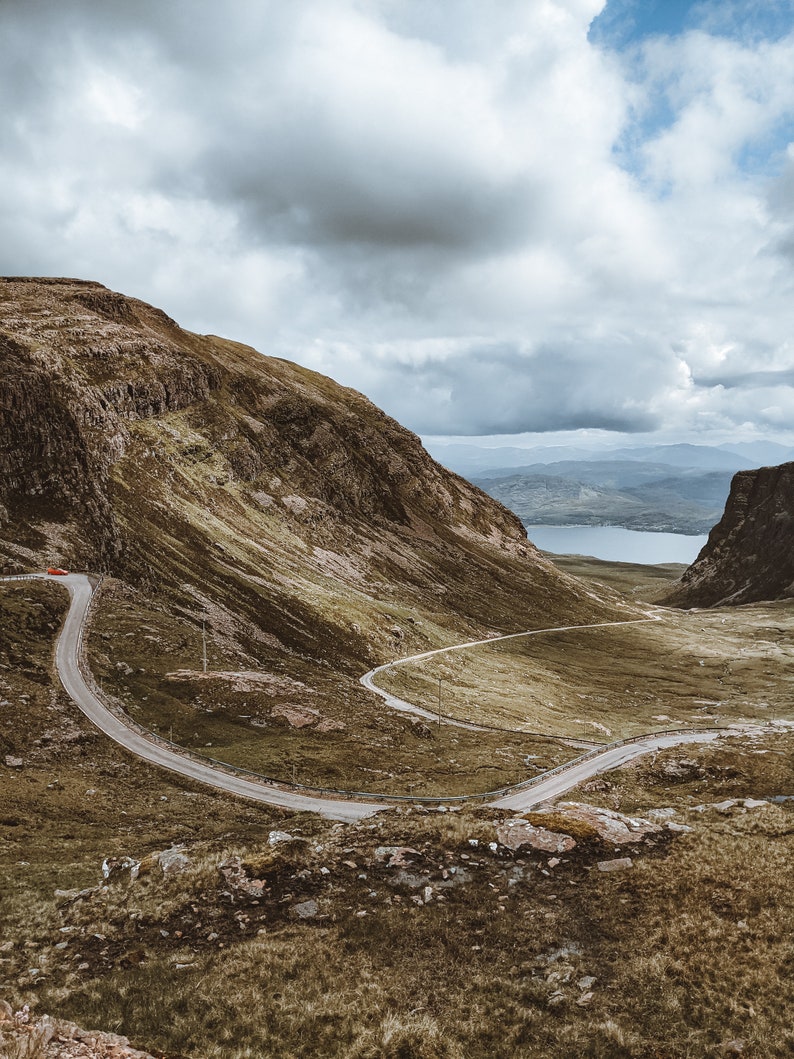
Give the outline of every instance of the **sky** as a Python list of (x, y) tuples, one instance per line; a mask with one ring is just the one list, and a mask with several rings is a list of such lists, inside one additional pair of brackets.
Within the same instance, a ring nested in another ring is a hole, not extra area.
[(794, 0), (256, 0), (1, 0), (0, 25), (0, 274), (73, 276), (95, 280), (159, 306), (190, 330), (223, 335), (310, 367), (358, 390), (424, 437), (505, 438), (507, 443), (576, 439), (722, 442), (758, 438), (794, 442)]

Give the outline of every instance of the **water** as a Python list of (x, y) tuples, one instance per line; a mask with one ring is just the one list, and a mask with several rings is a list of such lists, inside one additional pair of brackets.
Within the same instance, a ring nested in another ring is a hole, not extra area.
[(575, 554), (592, 556), (603, 560), (646, 564), (677, 563), (691, 564), (707, 540), (707, 535), (694, 536), (670, 533), (627, 530), (621, 527), (599, 526), (527, 526), (528, 537), (535, 545), (543, 550), (558, 554)]

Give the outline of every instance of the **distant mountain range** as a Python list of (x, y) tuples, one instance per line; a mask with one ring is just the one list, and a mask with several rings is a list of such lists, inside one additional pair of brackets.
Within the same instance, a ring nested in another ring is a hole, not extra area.
[(699, 534), (708, 532), (722, 515), (734, 473), (766, 463), (777, 463), (794, 458), (794, 451), (773, 442), (754, 442), (719, 446), (684, 444), (626, 447), (606, 451), (560, 446), (530, 449), (514, 447), (484, 448), (471, 445), (432, 445), (434, 455), (447, 466), (465, 476), (516, 513), (527, 527), (538, 525), (613, 525), (638, 530)]
[(742, 442), (717, 446), (686, 444), (623, 447), (609, 450), (569, 446), (545, 446), (529, 448), (513, 446), (485, 447), (474, 445), (425, 441), (426, 448), (443, 465), (465, 477), (500, 477), (502, 471), (541, 464), (546, 465), (562, 462), (610, 462), (627, 460), (704, 470), (724, 470), (735, 471), (794, 460), (794, 448), (768, 441)]

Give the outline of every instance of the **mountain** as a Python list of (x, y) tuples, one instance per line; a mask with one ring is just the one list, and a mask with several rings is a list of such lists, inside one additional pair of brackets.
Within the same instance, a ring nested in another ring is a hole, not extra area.
[(183, 621), (182, 641), (204, 622), (228, 669), (250, 667), (252, 658), (312, 687), (342, 681), (349, 696), (350, 675), (392, 655), (402, 636), (418, 649), (478, 630), (523, 628), (607, 610), (535, 550), (516, 515), (431, 459), (417, 438), (358, 394), (306, 369), (224, 339), (188, 333), (160, 310), (86, 280), (0, 280), (0, 566), (9, 571), (60, 565), (103, 572), (133, 591), (130, 605), (165, 611)]
[(519, 515), (525, 526), (542, 525), (615, 525), (637, 530), (696, 534), (708, 532), (720, 516), (728, 492), (731, 475), (722, 472), (694, 472), (689, 476), (675, 474), (675, 469), (657, 465), (640, 465), (641, 473), (637, 474), (637, 464), (624, 463), (607, 465), (608, 471), (597, 471), (602, 464), (587, 466), (572, 464), (583, 472), (580, 478), (535, 473), (517, 474), (496, 478), (474, 478), (475, 483)]
[(754, 467), (766, 462), (780, 463), (790, 452), (783, 446), (765, 442), (717, 446), (686, 444), (623, 447), (611, 449), (564, 446), (539, 446), (528, 448), (501, 446), (486, 448), (480, 446), (441, 442), (434, 439), (427, 441), (429, 449), (442, 464), (467, 477), (502, 477), (532, 467), (577, 463), (637, 463), (663, 466), (688, 471), (720, 471), (733, 472)]
[(754, 467), (757, 461), (753, 458), (742, 455), (737, 452), (710, 446), (681, 443), (680, 444), (623, 448), (614, 450), (610, 453), (610, 458), (617, 460), (631, 460), (661, 463), (674, 467), (715, 471), (734, 471)]
[(496, 471), (520, 468), (531, 462), (551, 462), (563, 460), (587, 460), (597, 458), (596, 454), (587, 449), (567, 446), (553, 446), (526, 448), (511, 446), (486, 447), (456, 443), (444, 443), (429, 439), (424, 442), (428, 450), (440, 463), (459, 474), (469, 478), (491, 474)]
[(707, 542), (693, 565), (688, 568), (677, 585), (663, 602), (680, 607), (704, 607), (722, 604), (738, 604), (794, 597), (794, 463), (790, 462), (778, 466), (740, 472), (734, 477), (723, 517), (711, 532)]

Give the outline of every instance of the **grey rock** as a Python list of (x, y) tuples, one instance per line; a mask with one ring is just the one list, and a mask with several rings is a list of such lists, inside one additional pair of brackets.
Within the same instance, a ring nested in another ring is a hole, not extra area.
[(23, 759), (9, 754), (4, 756), (4, 762), (7, 768), (19, 769), (23, 768), (24, 764)]
[(269, 832), (268, 839), (268, 845), (272, 847), (282, 843), (292, 841), (294, 840), (294, 836), (288, 832), (277, 830)]
[(188, 868), (190, 861), (187, 855), (178, 848), (170, 848), (158, 854), (157, 860), (163, 874), (174, 874), (184, 872)]
[(623, 857), (605, 861), (599, 861), (597, 864), (598, 869), (603, 872), (607, 872), (618, 871), (633, 868), (633, 862), (631, 857)]
[(410, 867), (416, 858), (421, 858), (422, 854), (414, 848), (397, 846), (380, 846), (375, 849), (374, 855), (377, 861), (386, 861), (386, 867)]
[(575, 840), (570, 836), (546, 829), (542, 827), (537, 827), (523, 820), (508, 820), (498, 825), (496, 829), (497, 838), (501, 844), (514, 851), (526, 846), (547, 852), (556, 853), (568, 852), (576, 846)]
[(291, 906), (290, 913), (295, 917), (299, 919), (308, 919), (316, 917), (319, 911), (318, 904), (314, 899), (309, 899)]

